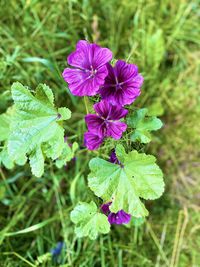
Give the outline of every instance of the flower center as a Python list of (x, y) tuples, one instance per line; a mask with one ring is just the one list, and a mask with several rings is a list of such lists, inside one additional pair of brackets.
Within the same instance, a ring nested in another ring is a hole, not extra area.
[(116, 89), (117, 91), (122, 89), (122, 85), (121, 87), (122, 83), (117, 83), (116, 85)]
[(91, 70), (90, 68), (90, 78), (92, 78), (96, 75), (97, 71), (96, 69), (93, 69), (93, 66), (90, 66)]

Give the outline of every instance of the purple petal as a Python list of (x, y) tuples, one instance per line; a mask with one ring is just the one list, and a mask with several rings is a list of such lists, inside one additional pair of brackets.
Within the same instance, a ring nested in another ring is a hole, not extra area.
[(113, 105), (108, 101), (106, 100), (102, 100), (102, 101), (98, 103), (93, 106), (98, 116), (86, 116), (86, 122), (90, 131), (96, 133), (101, 136), (113, 137), (115, 139), (120, 139), (122, 135), (122, 133), (126, 130), (127, 126), (125, 123), (118, 121), (122, 118), (128, 113), (128, 111), (120, 107)]
[(99, 68), (98, 69), (96, 72), (96, 73), (93, 78), (95, 83), (98, 88), (99, 91), (100, 86), (102, 86), (103, 85), (108, 72), (107, 67), (105, 66), (103, 66)]
[(84, 143), (86, 147), (90, 150), (95, 150), (99, 148), (103, 141), (103, 138), (99, 136), (96, 134), (90, 132), (86, 132), (84, 135)]
[(85, 120), (89, 131), (98, 135), (102, 137), (105, 135), (105, 131), (106, 131), (104, 120), (97, 115), (95, 114), (89, 114), (85, 116)]
[(126, 131), (127, 127), (126, 123), (121, 122), (117, 121), (115, 122), (109, 122), (109, 125), (107, 127), (107, 136), (112, 137), (117, 140), (120, 139), (123, 133), (124, 132)]
[(125, 109), (118, 105), (116, 105), (112, 104), (109, 100), (102, 100), (102, 101), (94, 105), (93, 107), (97, 114), (105, 119), (112, 120), (119, 120), (127, 115), (128, 111), (128, 110)]
[(109, 202), (101, 205), (101, 209), (104, 214), (108, 214), (110, 211), (109, 207), (112, 203), (113, 202)]
[(112, 151), (110, 157), (109, 161), (112, 163), (117, 164), (121, 164), (116, 155), (116, 152), (114, 151)]
[(98, 87), (94, 87), (93, 83), (93, 79), (90, 78), (89, 73), (87, 73), (79, 69), (74, 69), (66, 68), (63, 73), (62, 75), (65, 81), (69, 84), (69, 88), (72, 94), (75, 95), (79, 96), (90, 95), (95, 95), (97, 90), (98, 90)]
[(122, 98), (118, 98), (119, 103), (126, 103), (126, 105), (132, 104), (141, 93), (140, 89), (138, 88), (132, 88), (127, 87), (126, 91), (124, 91), (121, 97)]
[(95, 44), (91, 44), (84, 40), (80, 40), (76, 46), (76, 51), (72, 52), (68, 57), (68, 64), (76, 68), (73, 69), (66, 68), (63, 73), (63, 77), (65, 81), (69, 84), (69, 88), (72, 94), (79, 96), (91, 96), (96, 95), (101, 85), (103, 85), (108, 72), (106, 65), (108, 61), (112, 59), (112, 54), (110, 50), (106, 48), (102, 48)]
[(84, 40), (79, 40), (76, 46), (76, 51), (72, 52), (68, 57), (67, 60), (69, 65), (83, 69), (89, 69), (91, 64), (89, 60), (89, 44), (88, 42)]
[(112, 59), (112, 52), (107, 48), (103, 48), (99, 46), (96, 44), (91, 44), (84, 40), (80, 40), (77, 44), (76, 47), (76, 51), (71, 53), (68, 57), (68, 64), (74, 67), (77, 67), (83, 69), (90, 69), (92, 65), (93, 69), (98, 69), (107, 63)]
[(109, 62), (112, 58), (112, 52), (107, 48), (103, 48), (95, 44), (90, 44), (91, 53), (92, 61), (92, 65), (94, 69), (97, 69)]
[(74, 69), (66, 68), (64, 71), (62, 75), (65, 81), (69, 84), (69, 88), (72, 94), (75, 95), (79, 96), (83, 96), (87, 95), (88, 96), (92, 96), (96, 94), (99, 89), (100, 85), (103, 84), (107, 71), (106, 67), (105, 66), (100, 69), (100, 72), (97, 72), (94, 77), (91, 77), (90, 73), (88, 72), (83, 71), (79, 69)]
[(94, 106), (93, 107), (97, 114), (105, 119), (108, 117), (110, 108), (110, 103), (107, 101), (105, 100), (103, 100), (98, 103), (94, 104)]
[(124, 117), (128, 114), (128, 110), (127, 110), (123, 108), (118, 105), (110, 104), (109, 107), (109, 119), (112, 120), (119, 120)]
[(118, 60), (114, 68), (109, 64), (107, 64), (108, 74), (105, 80), (105, 81), (104, 85), (100, 88), (99, 92), (102, 97), (102, 99), (108, 99), (111, 103), (116, 104), (118, 104), (122, 106), (133, 103), (136, 98), (140, 95), (140, 88), (142, 85), (143, 81), (143, 77), (139, 74), (138, 75), (138, 70), (137, 66), (133, 64), (129, 64), (121, 60)]
[(121, 210), (116, 213), (110, 213), (108, 216), (108, 220), (110, 224), (127, 224), (129, 223), (131, 219), (131, 215), (127, 213), (122, 210)]
[(144, 79), (142, 75), (140, 74), (138, 74), (138, 75), (134, 77), (134, 79), (132, 83), (132, 85), (134, 88), (138, 88), (142, 86)]
[(118, 60), (114, 68), (115, 73), (119, 83), (122, 82), (126, 82), (128, 80), (132, 79), (137, 76), (138, 72), (138, 68), (137, 66), (133, 64), (129, 64), (124, 61), (120, 60)]

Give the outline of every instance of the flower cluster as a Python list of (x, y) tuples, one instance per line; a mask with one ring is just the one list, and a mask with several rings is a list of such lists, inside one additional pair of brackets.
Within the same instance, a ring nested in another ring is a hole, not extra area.
[(76, 46), (76, 50), (69, 55), (67, 59), (69, 65), (70, 65), (74, 68), (66, 68), (63, 73), (63, 78), (68, 83), (71, 94), (78, 96), (93, 96), (97, 94), (101, 95), (101, 101), (93, 106), (94, 110), (97, 114), (89, 114), (84, 117), (89, 131), (84, 134), (84, 140), (86, 147), (90, 150), (94, 150), (99, 148), (106, 137), (111, 137), (117, 140), (121, 138), (124, 131), (126, 131), (127, 126), (124, 122), (120, 121), (127, 115), (128, 111), (122, 107), (132, 104), (136, 98), (140, 95), (140, 88), (143, 82), (143, 77), (138, 73), (138, 69), (136, 65), (127, 63), (121, 60), (117, 61), (114, 67), (109, 63), (112, 58), (112, 52), (107, 48), (103, 48), (95, 44), (91, 44), (81, 39)]

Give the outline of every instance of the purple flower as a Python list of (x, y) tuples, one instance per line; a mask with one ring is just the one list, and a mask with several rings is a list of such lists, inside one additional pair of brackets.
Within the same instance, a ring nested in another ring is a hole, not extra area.
[(112, 202), (108, 202), (108, 203), (103, 204), (101, 207), (102, 212), (107, 215), (108, 215), (108, 220), (110, 224), (127, 224), (129, 223), (131, 219), (131, 215), (122, 210), (121, 210), (116, 213), (114, 213), (110, 212), (109, 206), (113, 203)]
[(122, 122), (120, 122), (120, 119), (126, 116), (128, 112), (127, 110), (120, 107), (116, 105), (114, 105), (105, 100), (102, 100), (102, 101), (98, 103), (93, 106), (97, 114), (89, 114), (85, 116), (85, 120), (88, 127), (89, 132), (97, 134), (100, 137), (111, 137), (117, 140), (121, 138), (122, 134), (126, 129), (127, 127), (126, 123)]
[(73, 95), (82, 96), (92, 96), (96, 94), (99, 89), (104, 83), (105, 77), (107, 76), (108, 72), (106, 65), (112, 58), (112, 52), (107, 48), (103, 48), (95, 44), (91, 44), (83, 40), (79, 40), (76, 46), (76, 51), (72, 52), (67, 58), (68, 64), (75, 68), (66, 68), (62, 74), (64, 79), (69, 85), (70, 90)]
[(86, 132), (84, 135), (84, 145), (90, 150), (95, 150), (99, 148), (102, 143), (104, 139), (104, 138), (101, 137), (95, 133), (90, 132)]
[(109, 99), (112, 103), (116, 103), (121, 105), (122, 106), (133, 103), (136, 98), (140, 95), (140, 88), (142, 85), (143, 81), (143, 77), (139, 74), (138, 73), (138, 68), (137, 66), (133, 64), (129, 64), (121, 60), (118, 60), (114, 68), (109, 63), (107, 64), (108, 72), (108, 76), (106, 77), (104, 85), (100, 88), (99, 92), (101, 95), (103, 99)]
[(127, 224), (129, 223), (131, 219), (131, 215), (127, 213), (122, 210), (121, 210), (116, 213), (110, 213), (108, 216), (108, 220), (110, 224)]

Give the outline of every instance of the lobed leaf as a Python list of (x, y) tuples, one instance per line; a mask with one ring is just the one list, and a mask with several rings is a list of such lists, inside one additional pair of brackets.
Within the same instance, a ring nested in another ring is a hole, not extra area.
[(14, 166), (14, 162), (11, 158), (8, 153), (7, 145), (7, 141), (9, 137), (10, 129), (10, 125), (11, 119), (13, 112), (13, 108), (8, 108), (8, 110), (4, 113), (0, 115), (0, 142), (3, 142), (2, 147), (0, 150), (0, 165), (2, 165), (6, 167), (8, 169), (12, 169)]
[(61, 168), (66, 165), (66, 163), (72, 160), (73, 159), (78, 148), (79, 147), (77, 142), (74, 142), (70, 148), (69, 144), (65, 143), (65, 145), (60, 156), (56, 161), (56, 166), (59, 168)]
[(74, 209), (71, 213), (70, 216), (72, 222), (76, 224), (75, 231), (76, 234), (78, 238), (84, 237), (87, 236), (91, 239), (93, 240), (97, 238), (99, 232), (100, 233), (105, 234), (109, 232), (110, 228), (110, 225), (108, 221), (107, 216), (103, 214), (98, 212), (96, 204), (92, 201), (90, 203), (80, 202)]
[(14, 103), (15, 112), (10, 125), (10, 133), (8, 141), (8, 152), (13, 161), (17, 161), (28, 156), (32, 172), (35, 176), (40, 177), (44, 171), (44, 164), (45, 156), (55, 159), (61, 155), (64, 145), (64, 129), (59, 123), (59, 121), (69, 119), (71, 115), (70, 109), (64, 108), (57, 109), (54, 105), (54, 97), (51, 89), (46, 84), (40, 84), (36, 89), (35, 94), (31, 93), (28, 89), (18, 82), (15, 82), (11, 88), (12, 96)]
[(8, 139), (10, 130), (10, 127), (11, 117), (13, 113), (13, 108), (8, 108), (8, 110), (4, 113), (0, 115), (0, 141), (4, 141)]
[(147, 116), (148, 110), (145, 108), (135, 111), (127, 120), (127, 122), (129, 126), (135, 129), (134, 133), (131, 136), (131, 141), (136, 142), (134, 141), (138, 141), (142, 143), (149, 143), (151, 140), (151, 136), (150, 132), (153, 131), (160, 129), (162, 127), (162, 123), (160, 119), (156, 118), (155, 116), (149, 117)]
[(12, 159), (10, 157), (7, 150), (7, 146), (5, 145), (0, 152), (0, 165), (1, 165), (5, 166), (7, 169), (11, 169), (14, 168), (14, 163)]
[(89, 165), (91, 172), (88, 178), (89, 187), (97, 196), (102, 198), (106, 202), (112, 201), (112, 205), (110, 206), (110, 210), (115, 213), (122, 209), (133, 216), (138, 217), (143, 217), (148, 215), (148, 212), (140, 198), (153, 200), (160, 197), (164, 190), (164, 184), (162, 171), (155, 162), (156, 161), (155, 157), (151, 155), (147, 155), (143, 153), (138, 153), (135, 149), (127, 154), (121, 145), (116, 146), (116, 156), (120, 159), (121, 165), (111, 163), (99, 158), (95, 158), (90, 161)]

